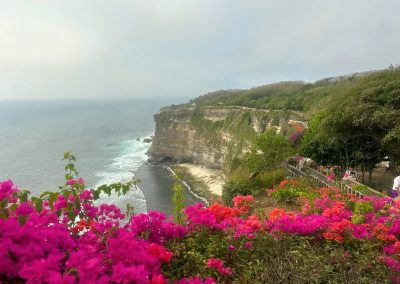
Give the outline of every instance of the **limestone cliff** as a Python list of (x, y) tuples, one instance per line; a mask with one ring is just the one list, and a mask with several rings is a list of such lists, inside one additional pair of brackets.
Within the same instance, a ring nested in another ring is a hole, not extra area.
[(187, 104), (178, 106), (163, 108), (159, 113), (154, 115), (155, 125), (155, 135), (151, 147), (148, 153), (151, 159), (157, 161), (163, 161), (167, 160), (179, 163), (185, 162), (199, 164), (209, 168), (220, 169), (225, 173), (229, 173), (235, 162), (242, 154), (248, 150), (254, 138), (269, 127), (276, 127), (279, 131), (286, 132), (290, 130), (290, 122), (301, 119), (301, 114), (288, 111), (275, 111), (261, 110), (242, 107), (211, 106), (203, 107), (196, 107), (196, 105)]

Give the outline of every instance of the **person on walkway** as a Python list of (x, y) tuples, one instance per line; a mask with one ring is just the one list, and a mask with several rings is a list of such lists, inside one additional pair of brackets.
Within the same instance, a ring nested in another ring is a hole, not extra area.
[(354, 179), (352, 180), (356, 181), (358, 176), (356, 170), (354, 168), (350, 167), (350, 179)]
[(327, 182), (332, 182), (335, 176), (334, 169), (332, 166), (329, 170), (327, 177)]
[(399, 197), (400, 187), (400, 175), (395, 178), (394, 179), (394, 180), (391, 193), (392, 198), (398, 199), (400, 196)]
[(347, 169), (344, 174), (343, 178), (341, 179), (344, 181), (348, 180), (350, 177), (350, 169)]
[(343, 180), (349, 180), (356, 181), (357, 179), (357, 173), (354, 169), (354, 168), (351, 167), (347, 169), (342, 179)]

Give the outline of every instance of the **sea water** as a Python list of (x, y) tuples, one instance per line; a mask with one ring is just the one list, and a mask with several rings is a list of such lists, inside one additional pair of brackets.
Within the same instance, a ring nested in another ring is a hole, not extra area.
[[(114, 203), (124, 209), (128, 203), (134, 206), (136, 213), (152, 210), (161, 210), (171, 215), (172, 210), (171, 197), (172, 174), (159, 165), (153, 165), (146, 162), (147, 158), (146, 153), (151, 144), (142, 140), (154, 134), (153, 114), (162, 106), (172, 103), (167, 99), (139, 100), (65, 101), (39, 102), (14, 102), (0, 103), (0, 180), (11, 179), (21, 189), (29, 189), (34, 196), (48, 190), (53, 191), (57, 190), (59, 185), (64, 184), (64, 169), (65, 163), (61, 160), (65, 151), (71, 151), (77, 158), (76, 166), (80, 177), (84, 178), (88, 187), (94, 188), (102, 184), (108, 184), (116, 182), (126, 182), (136, 177), (141, 180), (139, 187), (132, 190), (125, 196), (102, 196), (101, 202)], [(186, 192), (186, 203), (190, 204), (198, 200)]]

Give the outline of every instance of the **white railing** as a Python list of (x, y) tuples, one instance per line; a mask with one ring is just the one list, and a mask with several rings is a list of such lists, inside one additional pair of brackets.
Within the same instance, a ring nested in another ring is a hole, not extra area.
[[(347, 192), (348, 193), (353, 194), (360, 197), (364, 196), (373, 195), (383, 195), (380, 192), (365, 185), (355, 181), (342, 181), (337, 184), (333, 183), (335, 182), (328, 181), (326, 176), (319, 172), (311, 168), (306, 167), (303, 171), (296, 167), (288, 164), (288, 172), (291, 177), (308, 177), (314, 180), (314, 182), (321, 186), (326, 187), (338, 187)], [(353, 188), (355, 186), (361, 186), (368, 190), (368, 194), (363, 192), (358, 191)]]

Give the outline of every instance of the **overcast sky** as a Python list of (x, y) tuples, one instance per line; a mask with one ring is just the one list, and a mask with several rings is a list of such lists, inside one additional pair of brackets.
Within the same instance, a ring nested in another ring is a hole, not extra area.
[(400, 63), (400, 0), (291, 0), (121, 0), (116, 1), (106, 0), (0, 0), (0, 100), (32, 100), (78, 98), (122, 98), (152, 96), (165, 96), (191, 98), (217, 89), (246, 88), (278, 81), (291, 80), (315, 81), (324, 77), (382, 68)]

